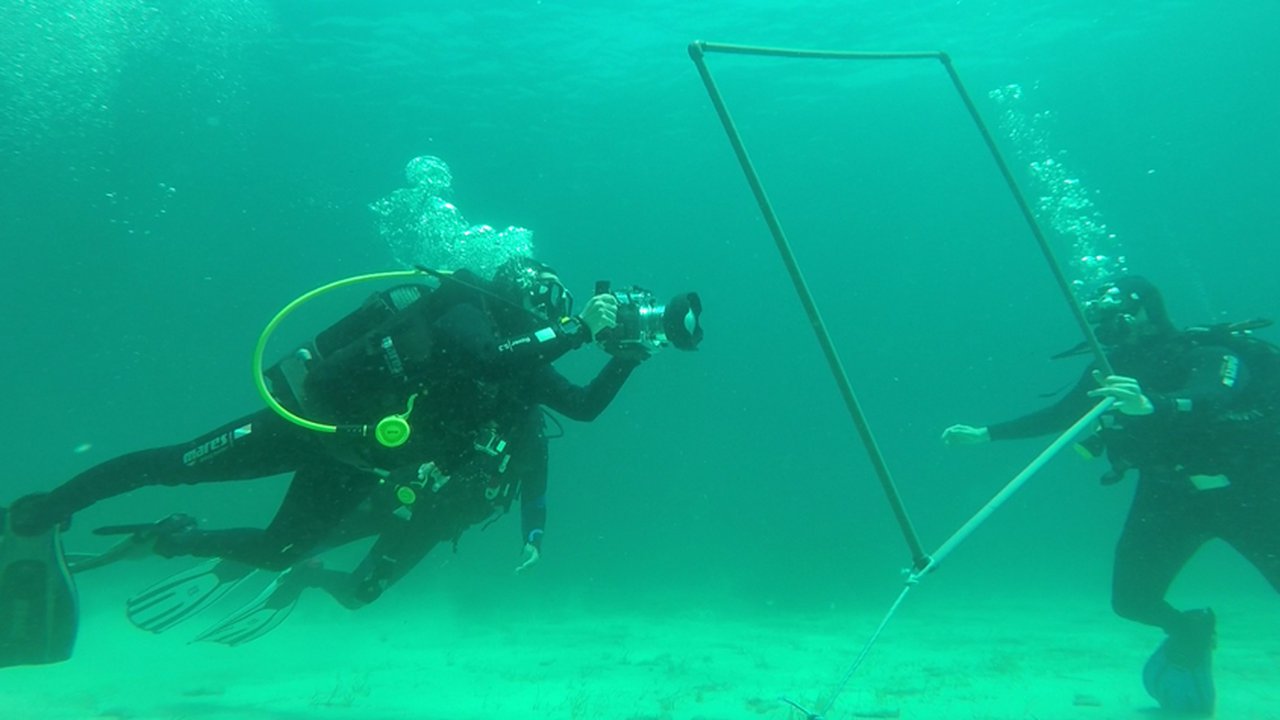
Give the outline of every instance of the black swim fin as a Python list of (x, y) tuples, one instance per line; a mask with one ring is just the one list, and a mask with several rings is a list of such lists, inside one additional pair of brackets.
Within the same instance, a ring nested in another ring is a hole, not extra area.
[(1157, 649), (1148, 660), (1143, 669), (1144, 687), (1165, 711), (1186, 717), (1209, 717), (1213, 715), (1216, 703), (1216, 691), (1212, 671), (1212, 655), (1215, 639), (1215, 619), (1211, 610), (1194, 610), (1183, 613), (1183, 621)]
[(128, 599), (126, 603), (126, 613), (130, 621), (139, 628), (154, 633), (163, 632), (211, 605), (255, 572), (255, 568), (240, 562), (215, 558), (165, 579)]
[(3, 525), (3, 539), (0, 543), (0, 667), (57, 663), (68, 659), (72, 655), (78, 628), (78, 598), (75, 585), (63, 556), (60, 529), (56, 526), (35, 535), (19, 535), (10, 527), (10, 514), (0, 508), (0, 521)]
[(205, 641), (214, 642), (234, 647), (258, 638), (271, 631), (284, 621), (295, 607), (303, 591), (312, 586), (308, 579), (311, 568), (320, 569), (321, 565), (308, 563), (287, 570), (266, 587), (256, 598), (217, 624), (196, 637), (193, 642)]

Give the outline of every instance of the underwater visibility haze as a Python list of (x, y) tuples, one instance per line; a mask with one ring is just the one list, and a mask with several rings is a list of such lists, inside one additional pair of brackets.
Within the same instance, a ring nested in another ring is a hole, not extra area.
[[(186, 562), (145, 558), (80, 577), (80, 641), (68, 663), (0, 670), (0, 716), (18, 718), (802, 718), (780, 695), (835, 717), (1141, 718), (1153, 709), (1140, 669), (1161, 635), (1111, 613), (1111, 561), (1135, 484), (1100, 485), (1105, 461), (1057, 456), (916, 590), (839, 693), (834, 688), (896, 597), (912, 559), (765, 221), (686, 47), (694, 41), (825, 50), (945, 51), (968, 89), (1080, 301), (1127, 273), (1155, 281), (1177, 326), (1278, 317), (1276, 191), (1280, 4), (1039, 0), (571, 1), (0, 0), (0, 213), (5, 462), (0, 503), (51, 487), (115, 455), (186, 440), (260, 407), (249, 360), (264, 325), (294, 297), (339, 278), (422, 265), (491, 275), (506, 258), (529, 253), (556, 268), (581, 310), (598, 282), (701, 296), (706, 337), (695, 353), (664, 348), (640, 366), (598, 421), (563, 425), (551, 443), (546, 536), (540, 563), (520, 574), (519, 511), (443, 545), (381, 600), (353, 614), (314, 592), (272, 633), (235, 649), (138, 631), (119, 612), (127, 598)], [(1083, 371), (1087, 358), (1048, 359), (1080, 342), (1082, 334), (981, 136), (937, 60), (843, 61), (708, 53), (706, 57), (917, 532), (931, 551), (1036, 455), (1051, 438), (956, 450), (938, 440), (947, 425), (1012, 418), (1052, 402)], [(1277, 595), (1258, 573), (1222, 542), (1209, 543), (1172, 587), (1173, 605), (1216, 610), (1218, 718), (1279, 718)], [(110, 542), (91, 530), (188, 513), (210, 528), (269, 522), (288, 480), (270, 480), (140, 490), (81, 512), (63, 538), (70, 551), (100, 550)], [(329, 292), (281, 325), (267, 352), (276, 359), (359, 304), (376, 286)], [(573, 381), (588, 382), (608, 357), (588, 346), (556, 364)]]

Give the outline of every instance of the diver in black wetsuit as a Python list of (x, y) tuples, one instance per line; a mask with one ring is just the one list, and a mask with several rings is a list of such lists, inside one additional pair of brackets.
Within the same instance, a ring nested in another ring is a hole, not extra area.
[[(412, 417), (441, 445), (417, 456), (434, 459), (391, 471), (368, 496), (299, 561), (272, 582), (258, 597), (196, 638), (235, 646), (260, 637), (284, 621), (305, 588), (321, 588), (351, 610), (369, 604), (405, 575), (439, 543), (457, 539), (468, 528), (507, 509), (515, 497), (521, 497), (524, 558), (516, 570), (522, 572), (538, 560), (544, 523), (547, 474), (547, 439), (543, 432), (543, 405), (577, 420), (591, 420), (608, 404), (634, 366), (664, 345), (692, 351), (700, 340), (700, 301), (694, 293), (678, 295), (661, 307), (651, 293), (637, 287), (614, 291), (601, 281), (591, 304), (601, 304), (608, 327), (594, 333), (613, 359), (588, 387), (575, 387), (546, 364), (504, 370), (495, 377), (485, 372), (500, 330), (529, 326), (519, 306), (500, 304), (483, 313), (455, 301), (434, 325), (431, 382), (421, 387), (424, 395), (437, 401), (419, 404)], [(241, 561), (245, 547), (262, 547), (259, 530), (199, 531), (188, 516), (173, 516), (152, 526), (124, 526), (109, 530), (133, 535), (104, 554), (76, 560), (76, 570), (92, 569), (121, 558), (148, 554), (209, 556), (217, 559), (177, 574), (130, 598), (125, 607), (130, 620), (145, 631), (163, 632), (206, 606), (253, 571)], [(559, 281), (546, 266), (508, 266), (495, 277), (497, 287), (531, 307), (560, 302)], [(331, 570), (309, 555), (367, 537), (377, 538), (364, 560), (351, 572)], [(331, 396), (343, 397), (347, 373), (317, 372), (301, 394), (327, 387)], [(553, 340), (540, 323), (530, 333), (497, 344), (495, 350)], [(437, 404), (449, 410), (444, 424), (432, 410)], [(292, 528), (298, 521), (283, 522), (284, 509), (273, 524)], [(362, 394), (350, 399), (360, 405), (368, 399)], [(299, 385), (282, 382), (282, 386), (295, 391)], [(456, 428), (477, 428), (460, 435)], [(279, 381), (285, 374), (268, 371)], [(290, 546), (290, 560), (299, 556)]]
[[(1141, 278), (1129, 277), (1109, 285), (1084, 308), (1117, 374), (1106, 378), (1095, 368), (1088, 369), (1074, 388), (1052, 406), (1020, 418), (983, 427), (956, 425), (946, 429), (941, 439), (952, 446), (1062, 432), (1104, 396), (1116, 399), (1095, 439), (1104, 446), (1113, 468), (1103, 482), (1119, 482), (1130, 469), (1138, 472), (1137, 491), (1116, 550), (1113, 577), (1113, 608), (1121, 617), (1165, 629), (1169, 661), (1180, 667), (1204, 667), (1207, 679), (1208, 657), (1214, 643), (1214, 617), (1210, 610), (1179, 611), (1164, 600), (1171, 583), (1198, 548), (1211, 538), (1222, 538), (1251, 563), (1280, 591), (1280, 360), (1273, 346), (1222, 329), (1179, 332), (1171, 323), (1157, 288)], [(1168, 707), (1196, 712), (1212, 711), (1212, 683), (1196, 691), (1207, 696), (1184, 703), (1156, 695)]]
[[(602, 282), (580, 316), (571, 316), (572, 299), (552, 269), (529, 258), (514, 258), (489, 283), (468, 272), (419, 271), (442, 280), (438, 288), (404, 284), (379, 294), (261, 375), (260, 389), (270, 407), (185, 444), (137, 452), (97, 465), (50, 492), (26, 496), (0, 512), (0, 666), (57, 662), (71, 656), (78, 620), (74, 585), (68, 571), (91, 569), (141, 551), (215, 558), (131, 598), (126, 610), (136, 626), (161, 633), (221, 597), (256, 568), (287, 570), (254, 601), (198, 638), (235, 645), (265, 634), (285, 617), (303, 587), (323, 587), (350, 608), (373, 601), (442, 541), (455, 540), (469, 527), (521, 501), (523, 570), (539, 560), (546, 512), (547, 456), (542, 407), (585, 422), (594, 419), (612, 400), (635, 367), (661, 346), (693, 351), (701, 338), (700, 301), (694, 292), (675, 296), (665, 307), (640, 287), (612, 291)], [(190, 517), (175, 516), (150, 526), (120, 526), (109, 530), (131, 536), (99, 557), (69, 559), (62, 553), (59, 527), (80, 509), (140, 487), (245, 480), (288, 472), (294, 476), (279, 511), (266, 529), (198, 530)], [(585, 388), (571, 383), (550, 366), (562, 354), (597, 339), (613, 358)], [(371, 535), (379, 536), (368, 557), (353, 573), (337, 573), (304, 561), (328, 547)], [(311, 292), (278, 314), (260, 340), (255, 366), (272, 328), (293, 306), (345, 281)]]
[[(286, 569), (324, 543), (341, 521), (383, 485), (397, 485), (424, 499), (418, 510), (431, 509), (440, 540), (454, 538), (464, 529), (521, 494), (525, 564), (537, 561), (545, 519), (546, 441), (541, 434), (541, 405), (578, 420), (593, 420), (610, 402), (642, 357), (631, 350), (613, 358), (586, 388), (573, 385), (551, 367), (551, 362), (615, 324), (617, 299), (607, 292), (593, 297), (580, 317), (568, 317), (570, 298), (552, 269), (531, 259), (515, 259), (499, 271), (489, 292), (474, 291), (484, 282), (465, 272), (372, 330), (347, 353), (357, 360), (318, 367), (310, 383), (313, 405), (325, 406), (340, 420), (403, 409), (406, 395), (417, 393), (421, 398), (408, 417), (415, 429), (406, 445), (387, 449), (362, 438), (318, 434), (289, 423), (270, 410), (258, 411), (187, 443), (133, 453), (95, 466), (50, 492), (19, 499), (9, 510), (14, 531), (34, 534), (99, 501), (148, 485), (182, 485), (250, 479), (293, 471), (294, 477), (276, 517), (265, 530), (193, 531), (157, 540), (158, 553), (227, 557), (261, 568)], [(389, 337), (398, 349), (397, 372), (387, 372), (381, 350)], [(482, 482), (478, 497), (461, 491)], [(418, 477), (429, 462), (431, 478)]]

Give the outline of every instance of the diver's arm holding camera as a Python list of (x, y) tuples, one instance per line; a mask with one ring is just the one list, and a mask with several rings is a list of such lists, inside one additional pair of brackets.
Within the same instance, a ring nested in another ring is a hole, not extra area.
[(536, 365), (548, 365), (567, 353), (593, 341), (594, 337), (602, 330), (616, 326), (617, 300), (613, 295), (604, 294), (592, 297), (581, 315), (550, 320), (531, 331), (511, 337), (501, 338), (494, 344), (476, 336), (471, 349), (472, 354), (486, 364), (507, 367), (524, 367)]
[[(644, 358), (610, 353), (614, 355), (591, 382), (584, 386), (575, 385), (549, 365), (544, 368), (536, 384), (538, 395), (534, 400), (539, 404), (547, 406), (573, 420), (588, 422), (594, 420), (612, 401), (626, 380)], [(606, 292), (591, 297), (579, 320), (593, 338), (603, 330), (617, 326), (618, 299), (613, 295)], [(641, 348), (646, 359), (650, 351)]]
[(591, 335), (587, 325), (579, 318), (569, 318), (562, 322), (551, 321), (530, 331), (510, 337), (495, 336), (496, 326), (481, 308), (467, 303), (448, 310), (434, 325), (439, 337), (448, 338), (453, 357), (436, 355), (438, 359), (460, 368), (483, 366), (512, 368), (548, 364), (590, 341)]
[(618, 303), (617, 297), (610, 293), (602, 293), (595, 295), (588, 300), (587, 304), (579, 318), (589, 331), (591, 338), (595, 338), (603, 329), (616, 327), (617, 323)]
[(539, 395), (535, 401), (575, 421), (589, 422), (597, 418), (613, 400), (639, 362), (633, 359), (613, 357), (586, 386), (578, 386), (549, 366), (542, 371), (538, 381)]
[(497, 362), (501, 364), (520, 365), (551, 363), (567, 353), (593, 341), (596, 334), (605, 328), (612, 327), (616, 324), (617, 301), (611, 294), (592, 297), (582, 315), (551, 320), (545, 325), (527, 333), (504, 339), (497, 344)]
[(591, 298), (581, 315), (548, 321), (546, 325), (524, 334), (502, 340), (497, 346), (497, 361), (502, 364), (526, 364), (551, 363), (568, 352), (591, 342), (601, 330), (616, 326), (618, 300), (612, 294), (600, 294)]

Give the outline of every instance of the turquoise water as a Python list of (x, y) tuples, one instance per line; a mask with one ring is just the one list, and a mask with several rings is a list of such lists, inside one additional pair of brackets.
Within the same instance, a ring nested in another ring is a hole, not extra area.
[[(0, 210), (5, 338), (7, 500), (122, 452), (186, 438), (256, 407), (247, 358), (260, 328), (283, 303), (324, 281), (395, 265), (368, 205), (404, 186), (404, 164), (422, 154), (442, 157), (454, 171), (454, 200), (472, 223), (530, 228), (537, 249), (583, 298), (597, 279), (703, 294), (708, 339), (696, 355), (668, 350), (644, 366), (598, 423), (572, 426), (552, 447), (551, 516), (539, 590), (711, 606), (824, 608), (834, 604), (883, 607), (909, 559), (801, 310), (685, 48), (693, 40), (831, 49), (947, 51), (993, 128), (1002, 112), (987, 92), (1018, 83), (1024, 112), (1041, 117), (1045, 141), (1131, 268), (1160, 283), (1180, 324), (1280, 314), (1275, 292), (1276, 67), (1279, 6), (1269, 2), (732, 2), (696, 4), (667, 2), (157, 2), (106, 0), (51, 4), (6, 0), (0, 6)], [(1045, 359), (1078, 341), (1070, 316), (978, 135), (936, 62), (844, 63), (710, 55), (708, 62), (740, 127), (926, 545), (935, 546), (1039, 449), (1035, 442), (948, 452), (937, 437), (952, 422), (984, 423), (1033, 408), (1079, 373), (1079, 364)], [(1060, 459), (952, 559), (952, 585), (1015, 595), (1028, 589), (1106, 610), (1110, 552), (1132, 487), (1099, 488), (1101, 466)], [(282, 486), (278, 482), (145, 493), (87, 511), (68, 541), (90, 543), (87, 528), (199, 507), (213, 524), (269, 518)], [(1229, 609), (1233, 597), (1274, 599), (1252, 571), (1214, 547), (1189, 570), (1185, 601)], [(428, 590), (484, 598), (493, 566), (504, 572), (518, 545), (514, 518), (465, 538), (458, 553), (483, 558)], [(1025, 142), (997, 133), (1032, 198), (1040, 196)], [(563, 369), (585, 381), (601, 358), (580, 352)], [(1051, 238), (1065, 263), (1080, 240), (1068, 233)]]

